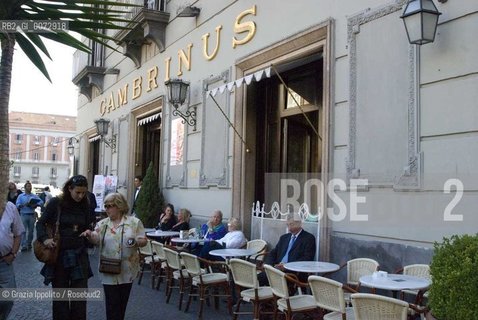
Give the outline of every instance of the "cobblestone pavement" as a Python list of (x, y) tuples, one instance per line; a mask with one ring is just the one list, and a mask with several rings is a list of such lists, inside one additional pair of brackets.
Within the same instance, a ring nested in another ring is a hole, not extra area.
[[(197, 319), (198, 302), (193, 300), (190, 309), (187, 314), (183, 311), (179, 311), (177, 305), (178, 297), (174, 291), (169, 304), (165, 303), (165, 286), (163, 282), (159, 291), (151, 288), (151, 279), (149, 273), (145, 273), (141, 285), (138, 285), (136, 280), (133, 286), (126, 313), (126, 319), (131, 320), (156, 319), (169, 320)], [(43, 278), (39, 273), (42, 267), (42, 263), (38, 262), (34, 256), (32, 251), (18, 253), (14, 266), (15, 268), (17, 288), (46, 288), (43, 284)], [(14, 319), (44, 320), (52, 318), (51, 311), (51, 302), (45, 301), (27, 301), (21, 300), (15, 302), (9, 320)], [(223, 320), (232, 318), (227, 312), (226, 304), (221, 302), (218, 311), (212, 306), (205, 306), (204, 309), (203, 319)], [(105, 314), (104, 301), (88, 301), (88, 319), (102, 320), (106, 318)], [(96, 267), (98, 262), (97, 253), (90, 255), (92, 268), (95, 274), (89, 281), (89, 288), (102, 288)], [(239, 319), (248, 319), (248, 316), (243, 316)]]

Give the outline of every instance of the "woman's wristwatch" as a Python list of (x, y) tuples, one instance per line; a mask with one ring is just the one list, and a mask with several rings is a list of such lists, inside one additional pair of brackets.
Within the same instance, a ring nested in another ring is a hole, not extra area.
[(14, 258), (16, 258), (16, 254), (11, 251), (6, 255), (8, 256), (9, 255), (13, 255)]

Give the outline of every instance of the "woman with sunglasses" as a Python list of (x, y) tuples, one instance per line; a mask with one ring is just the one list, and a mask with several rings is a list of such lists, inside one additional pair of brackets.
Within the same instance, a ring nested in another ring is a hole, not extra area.
[[(45, 278), (44, 284), (52, 283), (52, 288), (88, 288), (88, 279), (93, 275), (89, 262), (86, 239), (79, 236), (90, 228), (95, 221), (95, 217), (90, 214), (89, 203), (87, 196), (88, 186), (87, 179), (81, 174), (70, 178), (64, 185), (61, 195), (50, 200), (36, 226), (38, 240), (43, 242), (47, 246), (53, 248), (59, 245), (59, 252), (57, 261), (55, 265), (45, 265), (40, 272)], [(61, 301), (53, 300), (53, 319), (86, 319), (86, 299), (84, 300)], [(58, 244), (47, 236), (45, 224), (55, 225), (59, 214), (59, 224), (60, 240)]]
[(108, 320), (120, 320), (125, 318), (125, 313), (133, 282), (140, 270), (138, 247), (143, 247), (147, 245), (143, 223), (137, 218), (128, 214), (129, 208), (125, 197), (119, 193), (109, 193), (104, 200), (104, 204), (108, 217), (100, 221), (96, 226), (94, 231), (87, 230), (81, 235), (86, 237), (89, 241), (100, 246), (100, 256), (112, 259), (119, 259), (121, 265), (119, 273), (101, 273), (105, 296), (106, 316)]

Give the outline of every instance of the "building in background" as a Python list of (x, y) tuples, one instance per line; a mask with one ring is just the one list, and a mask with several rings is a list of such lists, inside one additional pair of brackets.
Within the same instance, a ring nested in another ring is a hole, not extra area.
[[(318, 224), (321, 258), (341, 263), (353, 257), (374, 257), (390, 272), (404, 264), (429, 262), (434, 242), (452, 234), (475, 233), (478, 218), (476, 214), (478, 187), (478, 124), (477, 117), (478, 43), (474, 37), (478, 20), (478, 2), (474, 0), (453, 1), (433, 0), (440, 13), (435, 42), (420, 46), (410, 44), (401, 16), (408, 0), (307, 0), (221, 1), (199, 0), (188, 6), (181, 0), (148, 1), (144, 8), (133, 8), (128, 18), (141, 22), (133, 29), (109, 32), (116, 38), (118, 52), (94, 44), (90, 56), (80, 51), (75, 55), (74, 82), (79, 88), (77, 132), (81, 135), (75, 154), (79, 159), (79, 171), (92, 179), (95, 174), (112, 174), (118, 176), (118, 190), (131, 200), (134, 195), (133, 179), (137, 175), (144, 175), (149, 163), (153, 162), (165, 199), (177, 207), (191, 209), (195, 224), (219, 207), (227, 217), (234, 216), (241, 218), (248, 237), (255, 238), (250, 208), (258, 201), (269, 210), (274, 201), (282, 203), (290, 197), (294, 203), (307, 203), (314, 214), (323, 214)], [(183, 103), (168, 101), (168, 87), (176, 77), (190, 84)], [(282, 224), (279, 229), (264, 230), (263, 236), (272, 244), (285, 229)], [(98, 134), (94, 121), (100, 118), (108, 119), (106, 130)], [(330, 188), (320, 188), (319, 180)], [(296, 205), (289, 210), (300, 212)]]
[(68, 116), (19, 112), (9, 112), (9, 125), (10, 137), (9, 141), (10, 149), (10, 159), (12, 163), (10, 171), (10, 180), (16, 183), (19, 189), (28, 180), (33, 184), (49, 185), (61, 188), (63, 184), (72, 173), (72, 159), (68, 152), (68, 145), (76, 132), (76, 117)]

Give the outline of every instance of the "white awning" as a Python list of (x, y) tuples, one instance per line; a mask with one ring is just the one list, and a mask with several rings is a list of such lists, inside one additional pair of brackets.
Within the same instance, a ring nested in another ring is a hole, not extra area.
[(156, 120), (161, 116), (161, 112), (154, 114), (150, 116), (143, 118), (139, 120), (138, 121), (137, 125), (140, 126), (147, 124)]
[(101, 136), (99, 135), (95, 135), (93, 136), (88, 138), (88, 142), (93, 142), (101, 139)]
[(207, 96), (211, 95), (211, 96), (215, 97), (217, 93), (223, 94), (226, 89), (230, 92), (236, 87), (240, 88), (244, 82), (247, 85), (251, 84), (252, 80), (254, 80), (258, 82), (264, 78), (262, 77), (270, 78), (271, 71), (271, 67), (267, 67), (269, 68), (263, 69), (254, 73), (238, 79), (234, 81), (230, 82), (219, 87), (213, 89), (206, 92)]

